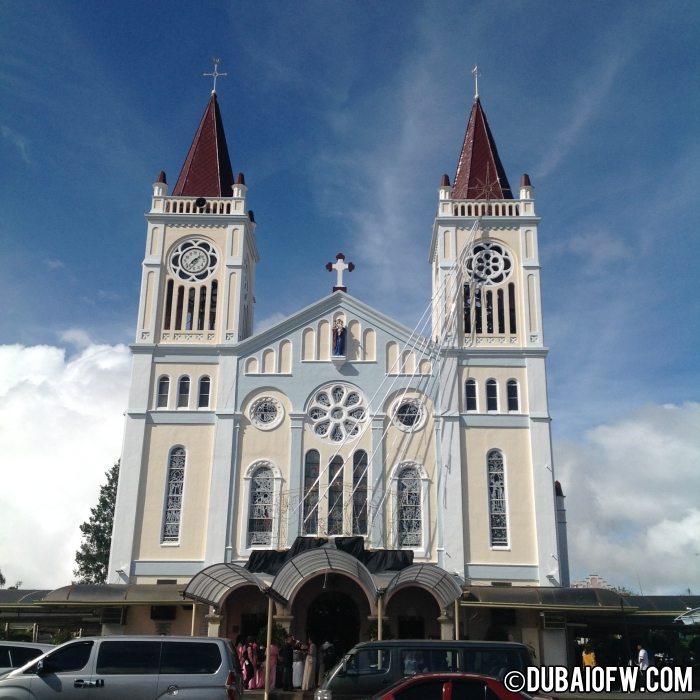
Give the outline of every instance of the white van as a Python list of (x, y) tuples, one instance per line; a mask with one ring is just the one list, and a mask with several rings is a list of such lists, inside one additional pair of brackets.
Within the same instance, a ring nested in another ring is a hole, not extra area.
[(178, 699), (239, 700), (242, 696), (242, 681), (237, 659), (228, 640), (219, 638), (147, 636), (82, 637), (57, 647), (29, 663), (0, 677), (0, 700), (45, 700), (52, 698), (89, 700), (93, 695), (101, 700), (155, 700), (176, 695)]

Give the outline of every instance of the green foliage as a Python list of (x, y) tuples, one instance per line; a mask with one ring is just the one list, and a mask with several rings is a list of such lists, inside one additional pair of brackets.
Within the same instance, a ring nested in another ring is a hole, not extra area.
[[(278, 623), (273, 621), (272, 630), (272, 634), (271, 641), (281, 648), (285, 641), (289, 633)], [(256, 639), (260, 647), (265, 647), (267, 636), (267, 624), (259, 629)]]
[(80, 548), (76, 553), (76, 568), (73, 573), (77, 578), (78, 583), (102, 584), (106, 582), (112, 534), (113, 521), (120, 462), (118, 461), (106, 473), (107, 481), (100, 489), (99, 497), (97, 505), (91, 509), (91, 515), (88, 521), (80, 525), (82, 540)]
[(0, 571), (0, 588), (2, 588), (5, 586), (6, 582), (6, 580), (2, 573), (1, 569)]

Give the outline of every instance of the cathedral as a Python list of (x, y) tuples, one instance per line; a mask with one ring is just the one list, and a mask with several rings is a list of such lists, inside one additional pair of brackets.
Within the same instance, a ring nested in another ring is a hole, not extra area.
[(465, 603), (514, 587), (540, 590), (569, 586), (563, 494), (554, 476), (548, 403), (534, 188), (526, 174), (512, 190), (478, 95), (473, 102), (454, 176), (439, 177), (433, 230), (424, 237), (432, 281), (430, 319), (424, 332), (413, 331), (349, 294), (345, 284), (352, 265), (341, 252), (327, 250), (335, 285), (331, 293), (262, 332), (254, 333), (255, 278), (259, 257), (254, 216), (248, 209), (245, 177), (232, 171), (217, 94), (213, 90), (180, 173), (171, 191), (162, 171), (154, 184), (147, 225), (140, 297), (109, 569), (109, 584), (124, 584), (158, 604), (169, 587), (184, 594), (183, 605), (158, 605), (104, 625), (105, 631), (213, 634), (232, 637), (257, 633), (270, 611), (277, 623), (300, 638), (334, 636), (342, 649), (369, 637), (483, 638), (494, 625), (539, 650), (543, 642), (539, 622), (525, 610), (511, 616), (464, 612)]

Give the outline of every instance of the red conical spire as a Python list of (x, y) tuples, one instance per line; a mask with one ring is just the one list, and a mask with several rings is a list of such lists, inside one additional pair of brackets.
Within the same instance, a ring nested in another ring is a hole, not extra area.
[(472, 108), (462, 149), (456, 171), (452, 193), (452, 199), (513, 199), (512, 193), (494, 141), (479, 99), (476, 97)]
[(231, 197), (234, 179), (221, 116), (215, 92), (213, 91), (183, 166), (172, 193), (173, 196), (218, 197)]

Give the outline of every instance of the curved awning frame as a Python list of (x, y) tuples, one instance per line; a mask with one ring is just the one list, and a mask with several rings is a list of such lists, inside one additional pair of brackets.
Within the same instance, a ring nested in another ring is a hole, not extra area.
[(400, 589), (410, 586), (417, 586), (423, 588), (433, 595), (442, 611), (446, 609), (462, 596), (462, 588), (455, 577), (434, 564), (414, 564), (398, 572), (390, 581), (384, 593), (386, 605), (392, 596)]
[(300, 553), (284, 565), (274, 578), (271, 585), (267, 585), (260, 577), (237, 564), (222, 563), (209, 566), (194, 576), (183, 593), (183, 597), (220, 608), (227, 595), (240, 586), (253, 585), (263, 594), (284, 606), (288, 605), (300, 585), (311, 577), (331, 573), (339, 573), (351, 577), (362, 587), (371, 605), (376, 605), (380, 596), (387, 603), (398, 590), (411, 586), (417, 586), (430, 592), (443, 611), (462, 596), (462, 589), (456, 578), (434, 564), (414, 564), (396, 573), (384, 589), (378, 588), (374, 578), (366, 566), (357, 558), (341, 550), (328, 547), (321, 547)]
[(255, 585), (261, 593), (286, 606), (288, 601), (270, 587), (260, 578), (240, 565), (229, 563), (221, 563), (207, 567), (193, 577), (183, 592), (183, 596), (204, 604), (212, 605), (218, 608), (229, 593), (239, 587), (245, 585)]
[(350, 576), (360, 583), (368, 598), (370, 604), (376, 604), (378, 590), (371, 573), (359, 559), (341, 550), (327, 547), (322, 547), (300, 553), (284, 565), (275, 577), (271, 587), (277, 594), (289, 601), (301, 583), (312, 575), (319, 575), (325, 573), (340, 573)]

